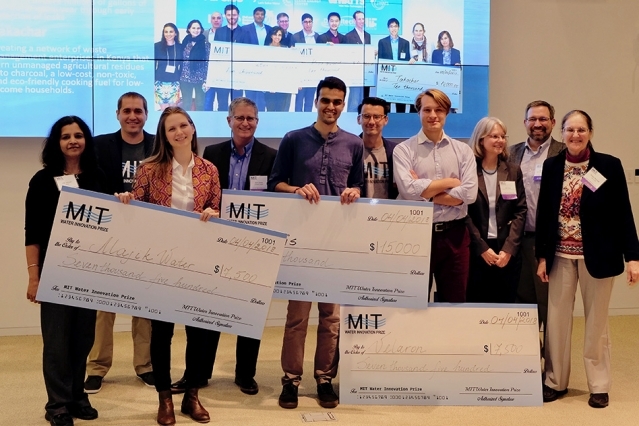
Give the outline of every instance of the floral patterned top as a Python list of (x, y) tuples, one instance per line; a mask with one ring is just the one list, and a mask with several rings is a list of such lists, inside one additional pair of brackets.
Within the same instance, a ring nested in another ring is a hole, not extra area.
[(559, 217), (558, 215), (559, 225), (558, 232), (560, 238), (556, 250), (556, 255), (561, 257), (575, 259), (583, 259), (583, 245), (580, 215), (580, 206), (583, 189), (583, 184), (582, 179), (587, 171), (589, 160), (589, 154), (584, 161), (576, 162), (571, 162), (567, 155), (564, 170), (564, 176), (560, 206)]

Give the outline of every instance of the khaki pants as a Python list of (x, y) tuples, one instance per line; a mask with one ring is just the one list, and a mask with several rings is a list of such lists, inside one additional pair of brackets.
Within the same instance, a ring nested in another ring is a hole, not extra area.
[(584, 304), (585, 320), (585, 332), (583, 356), (588, 384), (590, 393), (609, 393), (611, 381), (610, 352), (610, 339), (608, 327), (608, 311), (614, 278), (595, 279), (587, 271), (583, 259), (571, 259), (556, 257), (549, 276), (548, 328), (546, 334), (546, 349), (545, 384), (555, 390), (566, 390), (569, 382), (571, 353), (571, 337), (573, 321), (573, 313), (577, 283), (579, 283)]
[[(291, 383), (299, 385), (303, 371), (304, 349), (308, 325), (311, 302), (301, 301), (289, 301), (281, 357), (281, 364), (285, 374), (282, 380), (282, 384)], [(317, 331), (317, 343), (314, 361), (314, 376), (318, 384), (328, 382), (336, 377), (339, 357), (338, 350), (339, 328), (339, 304), (318, 303), (319, 317), (319, 323)]]
[[(97, 311), (95, 330), (95, 341), (88, 358), (87, 367), (87, 375), (104, 377), (112, 366), (113, 356), (113, 330), (116, 313)], [(151, 330), (151, 324), (150, 320), (144, 318), (132, 317), (133, 359), (133, 365), (137, 375), (143, 374), (152, 371), (150, 350)]]

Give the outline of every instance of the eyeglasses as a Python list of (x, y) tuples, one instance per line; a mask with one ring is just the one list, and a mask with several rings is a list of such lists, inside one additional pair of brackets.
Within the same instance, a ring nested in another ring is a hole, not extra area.
[(534, 117), (530, 117), (532, 118), (527, 118), (526, 121), (531, 124), (533, 124), (537, 121), (538, 121), (542, 124), (544, 124), (552, 120), (548, 117), (540, 117), (538, 118)]
[(313, 23), (313, 20), (307, 20), (309, 19), (303, 21), (304, 24), (308, 24)]
[(332, 104), (337, 107), (343, 105), (344, 101), (340, 99), (336, 99), (320, 98), (319, 101), (321, 104), (326, 105)]
[(587, 133), (588, 131), (588, 129), (584, 128), (577, 128), (575, 129), (571, 128), (567, 128), (563, 129), (563, 131), (568, 134), (571, 135), (575, 132), (577, 132), (579, 135), (583, 135)]
[(369, 121), (372, 119), (373, 121), (378, 122), (383, 119), (387, 115), (382, 115), (376, 114), (372, 115), (370, 114), (361, 114), (358, 116), (365, 121)]
[(247, 116), (249, 117), (241, 116), (233, 116), (234, 120), (239, 121), (240, 123), (245, 121), (249, 123), (250, 124), (258, 121), (258, 119), (257, 117)]
[(489, 139), (497, 140), (501, 139), (507, 141), (508, 141), (509, 136), (507, 135), (487, 135), (486, 138), (491, 138)]

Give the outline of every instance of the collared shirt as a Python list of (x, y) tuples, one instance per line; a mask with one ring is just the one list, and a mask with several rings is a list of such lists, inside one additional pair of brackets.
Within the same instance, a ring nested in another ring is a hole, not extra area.
[(361, 31), (357, 28), (355, 28), (356, 32), (358, 35), (363, 45), (364, 43), (365, 45), (365, 34), (364, 30)]
[(283, 182), (300, 187), (312, 182), (321, 195), (328, 195), (339, 196), (347, 188), (361, 188), (364, 180), (363, 165), (363, 154), (364, 146), (362, 140), (355, 135), (341, 129), (329, 134), (328, 139), (324, 139), (317, 129), (312, 125), (308, 127), (288, 132), (281, 141), (272, 171), (268, 181), (268, 190), (273, 192), (278, 183)]
[(305, 32), (303, 32), (306, 44), (316, 44), (315, 36), (315, 32), (310, 32), (312, 33), (308, 34)]
[(548, 155), (551, 138), (550, 136), (538, 149), (536, 153), (530, 146), (527, 139), (524, 146), (524, 151), (520, 165), (522, 172), (528, 210), (527, 211), (525, 230), (527, 232), (535, 232), (536, 226), (536, 218), (537, 206), (540, 189), (541, 179), (535, 181), (534, 176), (536, 165), (542, 166)]
[(215, 40), (215, 29), (211, 28), (209, 31), (208, 35), (208, 39), (209, 43), (213, 43)]
[(255, 23), (254, 23), (258, 40), (258, 44), (263, 46), (267, 35), (267, 33), (266, 29), (264, 25), (260, 26)]
[[(418, 134), (399, 144), (393, 152), (394, 164), (394, 176), (400, 194), (398, 199), (427, 201), (421, 195), (429, 186), (433, 180), (439, 180), (445, 178), (458, 178), (462, 185), (443, 191), (453, 197), (462, 200), (462, 204), (455, 206), (449, 206), (434, 204), (434, 222), (446, 222), (466, 217), (468, 210), (468, 205), (473, 203), (477, 196), (478, 182), (475, 157), (471, 149), (467, 144), (451, 138), (444, 134), (441, 141), (435, 143), (429, 140), (421, 129)], [(418, 175), (418, 179), (413, 179), (410, 174), (411, 169)]]
[(174, 157), (172, 161), (172, 184), (171, 207), (174, 208), (186, 211), (193, 211), (194, 207), (194, 191), (192, 173), (194, 165), (193, 154), (185, 172), (183, 168)]
[(229, 189), (238, 190), (243, 190), (246, 182), (248, 171), (248, 166), (250, 162), (252, 149), (254, 145), (254, 138), (244, 149), (244, 153), (242, 156), (238, 152), (232, 139), (231, 142), (231, 151), (229, 173)]
[(394, 39), (391, 37), (390, 39), (393, 57), (394, 60), (399, 60), (399, 50), (398, 45), (399, 37)]

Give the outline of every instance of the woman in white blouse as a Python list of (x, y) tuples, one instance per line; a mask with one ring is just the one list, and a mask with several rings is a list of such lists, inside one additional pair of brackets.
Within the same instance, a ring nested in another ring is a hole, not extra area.
[[(219, 208), (221, 197), (221, 190), (218, 171), (214, 165), (198, 156), (196, 129), (188, 113), (180, 107), (168, 107), (163, 112), (159, 121), (152, 154), (137, 170), (132, 192), (115, 194), (124, 204), (133, 199), (178, 209), (200, 213), (200, 220), (205, 221), (212, 217), (219, 217)], [(198, 396), (198, 387), (207, 382), (212, 360), (210, 356), (219, 339), (219, 332), (188, 326), (185, 327), (187, 339), (186, 354), (186, 389), (180, 410), (196, 421), (206, 424), (210, 419), (209, 414), (200, 403)], [(158, 320), (152, 320), (151, 357), (159, 400), (157, 422), (161, 425), (175, 425), (175, 418), (171, 392), (170, 364), (171, 346), (174, 324)]]

